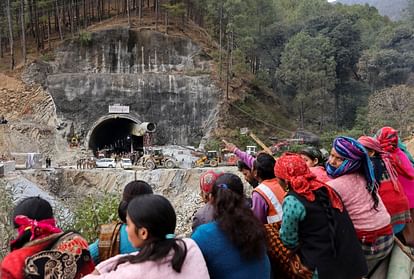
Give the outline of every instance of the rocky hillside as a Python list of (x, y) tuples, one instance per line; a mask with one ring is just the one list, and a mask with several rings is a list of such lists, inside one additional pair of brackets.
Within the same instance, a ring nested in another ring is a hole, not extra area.
[[(97, 196), (104, 193), (121, 193), (125, 185), (129, 182), (135, 179), (147, 181), (153, 188), (156, 193), (166, 196), (173, 204), (177, 214), (177, 233), (188, 235), (191, 231), (191, 224), (192, 218), (195, 212), (202, 204), (199, 194), (199, 176), (208, 169), (207, 168), (197, 169), (160, 169), (152, 171), (135, 171), (109, 170), (91, 170), (59, 169), (46, 171), (36, 170), (25, 171), (17, 173), (17, 177), (10, 177), (5, 179), (12, 189), (18, 190), (25, 195), (36, 195), (32, 191), (37, 191), (46, 198), (56, 201), (68, 199), (80, 201), (88, 195), (92, 195)], [(235, 167), (221, 167), (214, 169), (241, 175)], [(251, 188), (246, 185), (246, 194), (250, 195)]]
[(0, 125), (0, 154), (8, 154), (11, 152), (17, 153), (22, 152), (34, 152), (51, 153), (59, 143), (56, 139), (56, 117), (55, 106), (53, 100), (49, 94), (39, 86), (29, 86), (16, 79), (7, 76), (0, 73), (0, 116), (4, 116), (8, 123), (7, 125)]

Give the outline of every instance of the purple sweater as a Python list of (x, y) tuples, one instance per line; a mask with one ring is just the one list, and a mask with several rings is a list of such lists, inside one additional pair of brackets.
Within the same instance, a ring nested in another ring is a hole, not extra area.
[(256, 158), (245, 152), (240, 150), (241, 149), (236, 148), (233, 153), (236, 154), (237, 157), (247, 165), (250, 169), (251, 171), (253, 168), (253, 164), (256, 159)]

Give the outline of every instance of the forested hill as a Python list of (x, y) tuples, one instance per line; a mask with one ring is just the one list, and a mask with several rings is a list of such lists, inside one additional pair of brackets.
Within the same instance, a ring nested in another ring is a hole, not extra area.
[[(25, 61), (26, 45), (33, 48), (47, 60), (54, 58), (46, 55), (56, 41), (79, 40), (80, 45), (89, 43), (93, 26), (108, 26), (111, 19), (124, 19), (124, 25), (140, 30), (144, 28), (167, 33), (174, 29), (201, 35), (204, 39), (215, 43), (209, 54), (217, 66), (217, 79), (230, 94), (229, 101), (238, 102), (233, 105), (260, 124), (237, 123), (237, 127), (271, 126), (292, 129), (279, 120), (269, 118), (284, 110), (294, 126), (319, 133), (337, 131), (341, 133), (346, 129), (362, 129), (367, 133), (383, 125), (393, 126), (407, 135), (414, 129), (414, 30), (414, 0), (359, 0), (390, 11), (407, 1), (407, 17), (402, 21), (393, 22), (387, 17), (381, 16), (376, 9), (366, 5), (352, 5), (332, 4), (325, 0), (147, 0), (30, 0), (0, 0), (0, 58), (4, 56), (0, 69), (8, 63), (10, 68)], [(280, 106), (273, 106), (262, 99), (268, 95), (279, 102)], [(245, 81), (251, 85), (248, 90), (241, 90), (238, 81)], [(349, 3), (355, 0), (338, 0)]]
[(366, 3), (377, 8), (379, 10), (380, 14), (385, 15), (389, 17), (393, 20), (400, 20), (404, 15), (406, 7), (407, 9), (408, 0), (337, 0), (337, 2), (350, 5), (355, 4), (364, 4)]

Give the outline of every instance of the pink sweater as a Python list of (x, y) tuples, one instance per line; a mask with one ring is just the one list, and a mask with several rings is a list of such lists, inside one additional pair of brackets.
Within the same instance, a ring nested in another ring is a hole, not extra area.
[(327, 174), (327, 173), (324, 167), (318, 166), (314, 166), (316, 167), (310, 167), (310, 171), (316, 176), (318, 180), (325, 183), (331, 180)]
[(356, 173), (347, 174), (327, 182), (327, 184), (337, 191), (341, 197), (356, 230), (364, 231), (368, 232), (380, 229), (390, 224), (391, 219), (381, 199), (379, 197), (379, 202), (377, 210), (373, 209), (374, 202), (369, 192), (367, 191), (366, 186), (367, 182), (363, 175)]
[[(185, 238), (187, 239), (183, 239), (187, 246), (187, 254), (180, 273), (175, 272), (172, 268), (170, 261), (165, 259), (157, 262), (149, 261), (134, 264), (126, 263), (119, 265), (115, 271), (114, 268), (119, 258), (126, 255), (119, 255), (111, 258), (99, 264), (96, 268), (99, 271), (100, 275), (96, 275), (90, 274), (82, 278), (90, 279), (97, 278), (111, 278), (134, 279), (144, 278), (145, 279), (154, 279), (158, 278), (171, 279), (176, 278), (191, 279), (195, 278), (206, 279), (210, 278), (204, 258), (197, 244), (191, 239)], [(139, 253), (135, 252), (131, 255)]]
[[(404, 190), (406, 195), (409, 202), (409, 206), (410, 208), (414, 208), (414, 180), (409, 178), (409, 177), (404, 176), (404, 174), (398, 173), (398, 179)], [(399, 161), (400, 161), (400, 165), (402, 165), (407, 173), (412, 176), (414, 176), (414, 169), (410, 161), (403, 151), (398, 148), (396, 151), (395, 151)]]

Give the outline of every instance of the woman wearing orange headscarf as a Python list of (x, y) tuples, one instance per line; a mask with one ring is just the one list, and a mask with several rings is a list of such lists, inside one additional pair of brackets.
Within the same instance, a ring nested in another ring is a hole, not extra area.
[(288, 193), (283, 202), (283, 217), (280, 232), (280, 237), (285, 246), (291, 249), (297, 249), (302, 263), (314, 272), (313, 278), (335, 278), (339, 279), (360, 278), (368, 273), (366, 261), (351, 220), (338, 194), (330, 187), (316, 179), (315, 175), (311, 173), (304, 160), (297, 154), (286, 153), (277, 160), (275, 166), (275, 174), (282, 184), (289, 189)]

